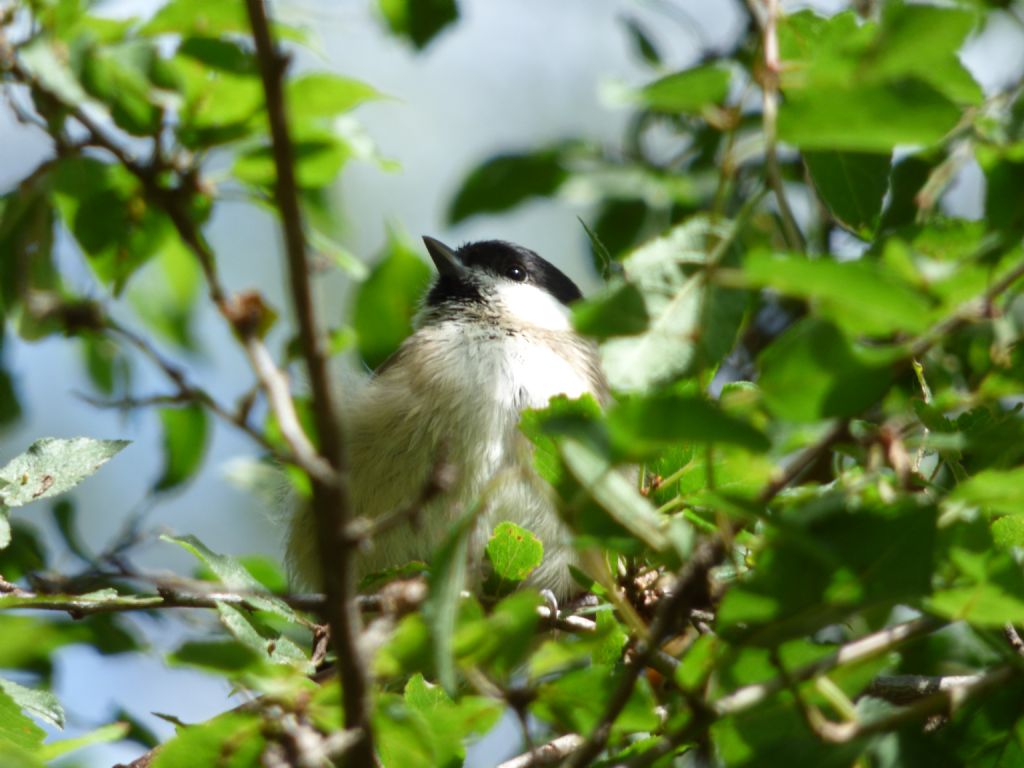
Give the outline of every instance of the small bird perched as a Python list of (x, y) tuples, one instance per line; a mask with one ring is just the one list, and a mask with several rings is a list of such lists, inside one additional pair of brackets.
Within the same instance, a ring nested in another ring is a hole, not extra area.
[[(558, 517), (552, 489), (532, 470), (532, 446), (517, 427), (523, 409), (545, 407), (556, 394), (576, 397), (589, 393), (604, 402), (608, 394), (594, 344), (573, 332), (567, 306), (582, 296), (577, 286), (563, 273), (532, 250), (501, 240), (470, 243), (454, 251), (434, 238), (422, 238), (438, 272), (414, 321), (415, 331), (363, 386), (345, 394), (343, 421), (349, 454), (352, 513), (370, 519), (411, 509), (417, 513), (377, 535), (360, 557), (361, 576), (417, 560), (428, 560), (464, 514), (476, 504), (481, 505), (469, 542), (471, 570), (479, 580), (484, 547), (495, 524), (508, 520), (533, 532), (544, 544), (544, 560), (527, 582), (562, 599), (577, 591), (568, 566), (577, 562), (569, 534)], [(315, 526), (309, 507), (296, 511), (289, 536), (288, 554), (294, 577), (310, 586), (320, 587)], [(451, 482), (435, 493), (426, 493), (442, 463), (451, 469)]]

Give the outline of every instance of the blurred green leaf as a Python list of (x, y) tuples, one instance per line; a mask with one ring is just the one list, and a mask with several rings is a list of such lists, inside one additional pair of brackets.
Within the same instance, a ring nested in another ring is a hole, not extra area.
[(115, 123), (129, 133), (142, 136), (152, 135), (159, 129), (162, 119), (162, 102), (154, 80), (160, 77), (159, 69), (161, 65), (157, 48), (148, 41), (132, 41), (118, 45), (92, 46), (79, 54), (78, 68), (82, 84), (91, 95), (108, 106)]
[(263, 656), (248, 646), (232, 640), (233, 641), (191, 641), (184, 644), (167, 657), (168, 662), (176, 665), (197, 667), (214, 672), (233, 676), (248, 672), (258, 671), (263, 662)]
[(662, 60), (658, 50), (650, 35), (640, 21), (633, 17), (624, 17), (622, 21), (634, 49), (646, 63), (656, 66), (660, 64)]
[(128, 445), (130, 441), (118, 440), (102, 440), (81, 437), (72, 439), (44, 438), (33, 443), (26, 452), (14, 458), (0, 469), (0, 479), (7, 483), (0, 488), (0, 503), (8, 507), (17, 507), (66, 492), (94, 473), (104, 464)]
[(719, 64), (710, 64), (696, 67), (665, 76), (649, 84), (640, 90), (639, 97), (642, 103), (649, 108), (659, 112), (690, 114), (698, 114), (706, 107), (722, 102), (729, 93), (731, 74), (729, 69)]
[(407, 766), (424, 766), (443, 765), (447, 768), (447, 764), (436, 762), (435, 750), (439, 741), (445, 746), (443, 736), (435, 732), (427, 718), (417, 709), (408, 705), (400, 695), (392, 693), (382, 693), (377, 696), (372, 715), (372, 722), (380, 761), (383, 768), (403, 768)]
[(796, 421), (811, 421), (824, 418), (856, 415), (881, 398), (889, 387), (891, 375), (887, 365), (872, 354), (851, 344), (832, 324), (814, 319), (804, 319), (789, 329), (762, 354), (759, 362), (760, 376), (758, 380), (766, 403), (780, 418)]
[[(293, 152), (296, 182), (300, 188), (316, 189), (327, 186), (334, 181), (351, 153), (348, 145), (333, 132), (313, 129), (307, 129), (297, 136), (293, 133)], [(271, 188), (277, 181), (273, 151), (269, 144), (261, 144), (237, 153), (232, 172), (241, 182), (257, 187)]]
[(7, 580), (13, 583), (33, 572), (43, 570), (47, 561), (47, 553), (38, 530), (24, 521), (8, 521), (8, 512), (5, 507), (0, 507), (0, 571)]
[(637, 455), (656, 451), (680, 442), (721, 443), (735, 444), (754, 451), (765, 451), (769, 446), (769, 440), (762, 432), (741, 419), (725, 412), (714, 402), (702, 397), (667, 392), (644, 396), (624, 397), (609, 410), (608, 425), (613, 441), (622, 448)]
[(839, 223), (859, 236), (868, 238), (877, 227), (883, 200), (889, 183), (890, 157), (886, 154), (878, 154), (823, 151), (803, 153), (803, 158), (819, 196)]
[(941, 140), (960, 120), (960, 109), (929, 85), (912, 81), (898, 83), (853, 87), (846, 89), (827, 87), (786, 91), (786, 98), (779, 110), (778, 125), (779, 139), (802, 149), (878, 153), (888, 152), (897, 145), (913, 144), (930, 145)]
[(716, 626), (723, 637), (766, 646), (809, 633), (841, 619), (856, 609), (879, 604), (889, 606), (929, 594), (935, 553), (936, 509), (907, 502), (848, 509), (836, 497), (831, 504), (786, 510), (759, 556), (756, 570), (727, 593), (719, 609)]
[(233, 711), (221, 715), (207, 722), (182, 728), (156, 752), (151, 764), (152, 768), (194, 768), (200, 765), (217, 766), (221, 768), (250, 768), (259, 764), (265, 744), (260, 715), (254, 711)]
[(537, 608), (544, 602), (535, 591), (524, 590), (506, 597), (496, 605), (488, 617), (469, 617), (468, 621), (460, 621), (454, 639), (454, 649), (460, 663), (472, 666), (482, 666), (493, 675), (503, 678), (513, 673), (525, 660), (535, 641), (539, 619)]
[(773, 288), (784, 294), (795, 296), (809, 300), (816, 313), (829, 318), (847, 332), (869, 335), (884, 335), (899, 331), (918, 333), (925, 330), (931, 321), (931, 304), (925, 297), (877, 262), (864, 259), (841, 262), (828, 258), (813, 259), (798, 255), (771, 254), (765, 251), (754, 251), (747, 256), (744, 263), (744, 274), (754, 285)]
[(495, 574), (499, 579), (512, 582), (521, 582), (536, 568), (540, 565), (543, 558), (544, 547), (540, 539), (531, 532), (510, 522), (502, 522), (496, 526), (485, 548), (486, 554)]
[(315, 118), (328, 118), (344, 113), (365, 102), (381, 98), (381, 94), (373, 87), (361, 81), (328, 73), (319, 72), (307, 74), (288, 81), (286, 94), (290, 115), (296, 122)]
[(159, 414), (163, 432), (164, 467), (154, 487), (155, 491), (167, 491), (187, 482), (202, 466), (209, 441), (209, 418), (204, 408), (198, 404), (184, 407), (160, 409)]
[[(568, 732), (588, 734), (596, 727), (618, 680), (614, 667), (596, 664), (587, 668), (572, 671), (539, 686), (536, 700), (531, 707), (531, 713), (545, 721), (551, 723)], [(641, 677), (613, 728), (613, 733), (650, 732), (659, 726), (654, 709), (654, 698), (646, 679)]]
[(170, 0), (142, 27), (141, 32), (148, 35), (175, 34), (184, 34), (214, 37), (228, 33), (249, 33), (250, 28), (244, 5), (240, 0), (219, 0), (215, 3), (209, 3), (202, 0)]
[(55, 760), (74, 751), (98, 744), (107, 743), (123, 739), (129, 731), (129, 725), (125, 723), (112, 723), (100, 727), (79, 736), (48, 743), (41, 748), (39, 754), (45, 760), (50, 761)]
[(453, 198), (447, 214), (448, 223), (454, 224), (480, 213), (499, 213), (515, 207), (529, 198), (551, 196), (569, 177), (563, 158), (564, 148), (554, 147), (527, 153), (505, 154), (494, 156), (475, 168), (464, 180)]
[(353, 312), (353, 324), (358, 335), (359, 354), (368, 367), (375, 370), (392, 354), (412, 331), (412, 321), (432, 274), (430, 269), (402, 234), (389, 229), (384, 252), (367, 277), (357, 289)]
[(984, 172), (986, 181), (985, 208), (986, 219), (992, 227), (1018, 232), (1024, 229), (1024, 206), (1016, 193), (1024, 181), (1024, 141), (1005, 147), (979, 146), (975, 149), (976, 157)]
[(626, 336), (641, 333), (647, 329), (649, 320), (643, 296), (637, 287), (628, 283), (621, 283), (610, 287), (600, 295), (574, 303), (572, 307), (572, 321), (577, 331), (597, 339), (604, 339), (614, 336)]
[(990, 470), (982, 471), (958, 485), (948, 496), (949, 501), (976, 505), (989, 512), (1014, 515), (1024, 515), (1024, 467), (1008, 470)]
[(407, 39), (418, 49), (424, 49), (441, 30), (458, 19), (458, 10), (455, 0), (377, 0), (378, 8), (392, 34)]
[(558, 440), (560, 454), (568, 469), (592, 498), (598, 503), (610, 517), (655, 552), (665, 551), (669, 545), (664, 519), (658, 516), (650, 502), (639, 493), (634, 482), (624, 473), (613, 467), (606, 455), (590, 441), (567, 437)]
[(76, 510), (74, 502), (68, 498), (61, 498), (52, 507), (53, 517), (64, 543), (72, 553), (87, 562), (93, 562), (94, 558), (82, 541), (76, 525)]
[(123, 166), (105, 163), (90, 157), (74, 156), (63, 159), (55, 168), (55, 202), (63, 220), (88, 258), (89, 264), (99, 279), (108, 284), (118, 293), (137, 269), (178, 237), (170, 220), (146, 201), (136, 179)]

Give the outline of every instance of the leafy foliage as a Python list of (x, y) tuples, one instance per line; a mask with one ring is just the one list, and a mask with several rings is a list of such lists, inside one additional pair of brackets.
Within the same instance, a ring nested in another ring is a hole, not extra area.
[[(376, 580), (362, 607), (376, 612), (363, 644), (373, 684), (361, 704), (382, 765), (462, 765), (468, 745), (513, 715), (580, 764), (670, 765), (680, 755), (720, 765), (1016, 765), (1021, 759), (1020, 633), (1024, 620), (1024, 250), (1024, 73), (1001, 91), (983, 91), (961, 57), (977, 32), (1022, 12), (1020, 3), (882, 1), (770, 16), (776, 4), (749, 3), (750, 21), (731, 43), (678, 70), (641, 19), (624, 19), (624, 32), (650, 72), (623, 95), (631, 114), (619, 147), (574, 138), (498, 152), (469, 171), (447, 207), (451, 224), (555, 197), (591, 201), (580, 235), (607, 284), (571, 310), (573, 326), (599, 346), (613, 401), (553, 399), (547, 408), (525, 412), (520, 426), (577, 551), (576, 577), (594, 603), (578, 611), (556, 609), (523, 583), (543, 561), (545, 543), (529, 530), (499, 519), (487, 539), (474, 529), (487, 498), (465, 510), (429, 563), (398, 568)], [(266, 335), (278, 316), (259, 295), (224, 289), (206, 227), (230, 195), (262, 208), (282, 186), (262, 71), (245, 4), (234, 0), (169, 0), (149, 20), (112, 20), (84, 1), (30, 2), (0, 17), (0, 76), (16, 116), (52, 141), (54, 153), (0, 197), (0, 429), (20, 418), (17, 377), (4, 350), (10, 339), (78, 344), (92, 389), (126, 407), (160, 404), (163, 465), (151, 491), (179, 489), (203, 469), (214, 417), (251, 435), (302, 495), (310, 484), (296, 430), (316, 443), (318, 405), (299, 397), (282, 411)], [(288, 599), (277, 563), (216, 553), (192, 535), (164, 538), (197, 559), (193, 579), (132, 572), (124, 558), (140, 531), (97, 555), (78, 538), (74, 504), (65, 496), (53, 509), (55, 542), (39, 535), (43, 516), (10, 511), (67, 492), (126, 447), (123, 440), (44, 438), (0, 468), (0, 669), (18, 672), (0, 679), (0, 764), (35, 768), (93, 742), (152, 739), (126, 721), (46, 744), (40, 722), (60, 729), (66, 714), (51, 690), (55, 650), (83, 643), (104, 654), (146, 652), (126, 615), (186, 606), (209, 613), (209, 626), (190, 625), (165, 661), (211, 674), (252, 695), (252, 704), (180, 730), (153, 755), (152, 766), (311, 764), (352, 757), (359, 734), (341, 704), (347, 681), (310, 679), (326, 659), (314, 601)], [(372, 85), (333, 73), (310, 71), (287, 76), (279, 99), (288, 116), (297, 197), (310, 249), (355, 282), (353, 313), (329, 335), (332, 352), (352, 346), (371, 369), (381, 365), (408, 333), (430, 269), (396, 228), (372, 269), (341, 247), (327, 192), (349, 162), (378, 157), (352, 128), (351, 111), (382, 96)], [(194, 323), (205, 292), (255, 365), (258, 383), (228, 408), (159, 348), (191, 360), (204, 347)], [(458, 33), (453, 0), (379, 0), (384, 26), (418, 50)], [(946, 193), (973, 161), (985, 178), (981, 219), (964, 218)], [(134, 372), (145, 357), (171, 392), (138, 397)], [(488, 572), (481, 595), (463, 593), (470, 567)], [(275, 38), (300, 49), (302, 31), (277, 23)], [(109, 498), (106, 514), (129, 514), (121, 499)], [(54, 575), (71, 558), (83, 572)], [(74, 266), (55, 247), (74, 243)]]

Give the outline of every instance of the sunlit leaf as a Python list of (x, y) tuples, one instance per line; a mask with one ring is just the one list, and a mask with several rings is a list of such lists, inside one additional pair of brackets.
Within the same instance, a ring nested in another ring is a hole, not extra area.
[(91, 475), (128, 445), (130, 441), (118, 440), (100, 440), (81, 437), (72, 439), (44, 438), (32, 444), (26, 452), (13, 459), (0, 469), (0, 479), (6, 483), (0, 489), (0, 504), (13, 508), (66, 492)]

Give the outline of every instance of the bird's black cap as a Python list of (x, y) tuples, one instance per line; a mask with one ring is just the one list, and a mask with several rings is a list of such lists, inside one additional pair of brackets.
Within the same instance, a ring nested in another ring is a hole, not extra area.
[[(479, 289), (470, 278), (473, 271), (484, 270), (497, 276), (531, 284), (545, 291), (565, 305), (581, 298), (581, 291), (569, 277), (534, 251), (506, 241), (494, 240), (469, 243), (454, 251), (433, 238), (423, 237), (426, 247), (439, 272), (439, 278), (427, 297), (427, 304), (435, 306), (446, 301), (482, 301)], [(511, 278), (514, 273), (518, 278)]]

